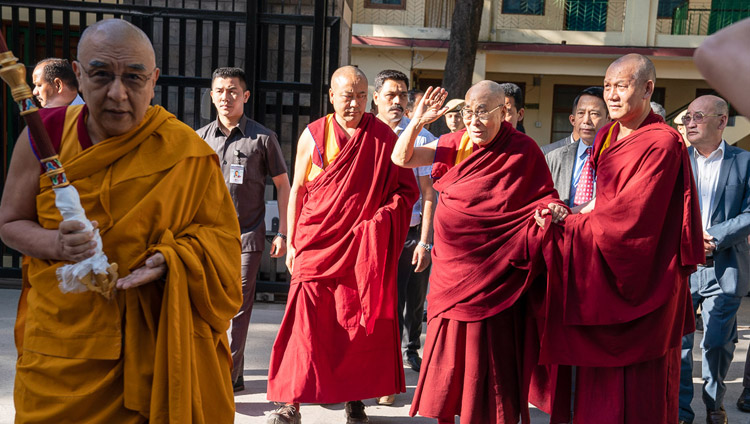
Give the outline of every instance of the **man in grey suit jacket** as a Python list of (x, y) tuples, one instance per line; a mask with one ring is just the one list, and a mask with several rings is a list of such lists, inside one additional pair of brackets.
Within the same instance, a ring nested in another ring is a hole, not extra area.
[(608, 122), (608, 110), (603, 97), (603, 91), (601, 87), (589, 87), (581, 92), (575, 99), (571, 116), (571, 123), (574, 127), (572, 136), (568, 136), (572, 140), (576, 134), (580, 137), (561, 147), (550, 152), (545, 156), (552, 175), (554, 185), (557, 190), (561, 200), (571, 207), (577, 206), (574, 201), (584, 164), (589, 158), (588, 147), (592, 146), (597, 132)]
[[(577, 141), (579, 137), (574, 130), (571, 134), (565, 137), (547, 145), (539, 146), (543, 154), (547, 155), (554, 150), (569, 145), (573, 144)], [(573, 115), (569, 115), (572, 122), (573, 120)]]
[[(689, 150), (693, 172), (698, 190), (704, 231), (704, 247), (707, 261), (689, 278), (694, 310), (701, 305), (704, 328), (702, 351), (703, 401), (707, 407), (707, 423), (727, 423), (723, 403), (726, 387), (724, 383), (738, 338), (736, 316), (742, 296), (746, 295), (750, 286), (750, 247), (746, 239), (750, 233), (750, 153), (726, 143), (721, 137), (728, 120), (728, 106), (724, 100), (715, 96), (701, 96), (691, 103), (683, 119), (691, 146)], [(690, 406), (693, 397), (692, 366), (694, 333), (683, 337), (679, 409), (680, 423), (692, 423), (694, 414)]]

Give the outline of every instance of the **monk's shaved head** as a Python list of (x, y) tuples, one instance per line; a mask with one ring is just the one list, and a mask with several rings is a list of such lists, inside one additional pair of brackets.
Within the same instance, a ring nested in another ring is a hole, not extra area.
[(139, 28), (127, 21), (120, 19), (105, 19), (107, 20), (98, 21), (86, 28), (81, 37), (78, 46), (78, 60), (82, 62), (82, 58), (93, 49), (97, 49), (97, 45), (103, 40), (116, 40), (122, 43), (128, 43), (134, 49), (143, 49), (147, 56), (150, 56), (151, 62), (155, 64), (155, 55), (151, 41), (145, 33)]
[(363, 71), (362, 71), (356, 66), (347, 65), (337, 69), (333, 74), (331, 78), (331, 87), (345, 83), (348, 81), (362, 81), (367, 85), (367, 78)]
[(358, 68), (354, 66), (348, 65), (337, 69), (332, 75), (329, 93), (329, 100), (333, 106), (337, 120), (342, 126), (349, 128), (356, 128), (365, 112), (368, 94), (368, 83), (365, 74)]
[(656, 78), (654, 64), (646, 57), (639, 54), (629, 54), (616, 59), (607, 69), (604, 80), (604, 100), (606, 101), (610, 117), (629, 129), (635, 129), (644, 121), (651, 111), (650, 101), (653, 93)]
[(473, 85), (466, 93), (466, 101), (468, 104), (470, 98), (482, 96), (481, 97), (494, 103), (500, 104), (504, 104), (505, 98), (505, 92), (501, 84), (488, 80), (483, 80)]
[(652, 61), (645, 56), (633, 53), (634, 54), (628, 54), (621, 57), (614, 61), (608, 68), (625, 67), (632, 69), (633, 78), (637, 81), (638, 84), (644, 84), (649, 80), (655, 83), (656, 77), (655, 68)]
[(89, 110), (87, 125), (90, 135), (95, 142), (124, 134), (138, 127), (143, 120), (154, 96), (154, 89), (160, 70), (156, 67), (153, 46), (144, 32), (129, 22), (119, 19), (109, 19), (95, 22), (83, 32), (78, 47), (77, 60), (72, 64), (79, 82), (79, 86)]

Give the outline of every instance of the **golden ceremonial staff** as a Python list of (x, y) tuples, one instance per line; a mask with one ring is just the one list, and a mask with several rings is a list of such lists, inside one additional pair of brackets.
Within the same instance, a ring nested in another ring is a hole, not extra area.
[[(87, 232), (93, 230), (93, 226), (87, 218), (81, 204), (78, 192), (68, 181), (62, 164), (52, 144), (33, 100), (32, 91), (26, 83), (26, 69), (8, 48), (2, 34), (0, 34), (0, 76), (11, 89), (12, 96), (19, 106), (23, 117), (36, 146), (38, 156), (46, 175), (51, 181), (55, 196), (55, 204), (65, 221), (77, 220), (83, 223)], [(57, 275), (60, 290), (65, 293), (72, 292), (82, 292), (88, 290), (102, 294), (106, 299), (111, 299), (114, 293), (117, 276), (117, 263), (110, 264), (102, 249), (102, 241), (97, 228), (94, 239), (97, 245), (95, 255), (80, 262), (72, 264), (67, 264), (57, 269)]]

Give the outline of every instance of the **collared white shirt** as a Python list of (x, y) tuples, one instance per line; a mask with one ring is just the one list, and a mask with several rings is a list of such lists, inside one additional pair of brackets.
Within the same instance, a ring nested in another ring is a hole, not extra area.
[[(586, 154), (586, 149), (591, 146), (588, 146), (579, 139), (577, 142), (578, 146), (573, 170), (572, 183), (571, 183), (569, 199), (570, 206), (572, 206), (575, 198), (578, 183), (579, 183), (583, 167), (585, 162), (589, 160), (589, 155)], [(596, 178), (595, 176), (594, 183), (594, 194), (595, 192)]]
[(697, 149), (693, 149), (694, 158), (696, 162), (696, 167), (695, 172), (697, 184), (703, 229), (706, 230), (710, 228), (710, 216), (717, 187), (721, 164), (726, 148), (726, 144), (723, 139), (718, 148), (706, 157), (700, 154)]
[[(433, 134), (423, 128), (416, 137), (414, 145), (416, 147), (423, 146), (437, 139)], [(412, 211), (412, 215), (410, 223), (410, 226), (417, 226), (421, 221), (421, 212), (422, 208), (421, 203), (422, 198), (420, 193), (420, 199), (416, 202)], [(410, 119), (404, 115), (394, 131), (398, 137), (403, 132), (410, 123)], [(422, 167), (418, 167), (413, 170), (418, 184), (418, 176), (427, 176), (431, 175), (432, 166), (426, 166)]]

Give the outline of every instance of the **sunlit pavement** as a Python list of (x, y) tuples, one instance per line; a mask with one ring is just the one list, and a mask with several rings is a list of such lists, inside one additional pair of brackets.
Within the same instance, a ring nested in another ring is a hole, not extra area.
[[(271, 348), (283, 315), (284, 305), (272, 303), (255, 303), (247, 344), (244, 375), (246, 390), (236, 394), (236, 423), (263, 424), (266, 414), (275, 407), (266, 400), (267, 371)], [(11, 424), (14, 419), (12, 393), (16, 355), (13, 337), (13, 327), (20, 290), (0, 289), (0, 424)], [(745, 357), (750, 339), (750, 308), (745, 298), (739, 312), (739, 332), (740, 338), (726, 383), (728, 388), (725, 404), (730, 423), (750, 424), (750, 414), (739, 412), (734, 404), (742, 389), (742, 376)], [(409, 418), (408, 413), (412, 397), (417, 381), (418, 374), (407, 367), (405, 371), (407, 392), (396, 396), (396, 401), (393, 406), (378, 406), (373, 399), (365, 399), (366, 411), (372, 424), (421, 423), (435, 424), (434, 420), (419, 417)], [(345, 423), (344, 404), (328, 405), (302, 405), (301, 410), (304, 424), (328, 424)], [(695, 396), (692, 405), (696, 413), (695, 423), (705, 422), (705, 410), (700, 397), (702, 381), (700, 377), (701, 368), (699, 342), (702, 333), (696, 335), (694, 379)], [(548, 415), (532, 408), (532, 424), (548, 424)]]

